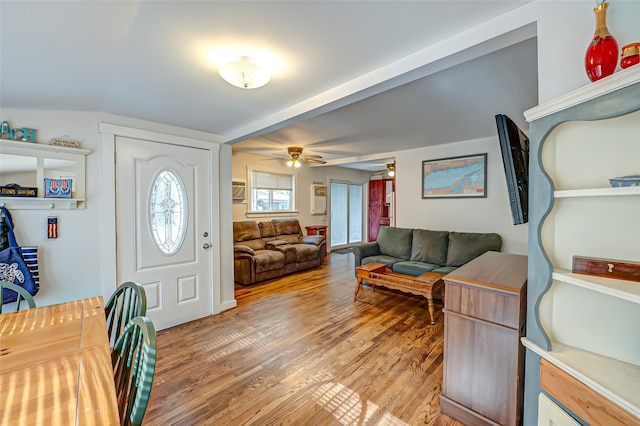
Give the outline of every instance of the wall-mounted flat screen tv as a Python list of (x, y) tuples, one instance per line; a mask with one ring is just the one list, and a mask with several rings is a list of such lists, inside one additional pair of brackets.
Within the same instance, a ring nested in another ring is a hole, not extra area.
[(505, 115), (500, 114), (495, 116), (502, 155), (508, 191), (509, 199), (514, 225), (528, 223), (528, 189), (529, 167), (529, 139), (523, 132), (510, 118)]

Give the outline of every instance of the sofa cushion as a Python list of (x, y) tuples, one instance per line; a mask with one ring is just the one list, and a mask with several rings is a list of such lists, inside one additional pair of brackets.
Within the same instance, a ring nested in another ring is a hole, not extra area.
[(499, 234), (491, 233), (473, 233), (449, 232), (449, 242), (446, 265), (444, 266), (460, 266), (472, 260), (488, 251), (500, 251), (502, 244), (502, 240)]
[(448, 239), (449, 231), (436, 231), (421, 229), (413, 229), (413, 238), (410, 261), (413, 261), (429, 263), (437, 265), (445, 265), (447, 258)]
[(283, 268), (285, 263), (285, 255), (279, 251), (271, 250), (257, 250), (254, 258), (256, 263), (256, 273), (260, 273), (264, 272)]
[(299, 263), (310, 261), (318, 260), (319, 252), (320, 248), (318, 246), (307, 244), (294, 244), (293, 247), (295, 247), (297, 255), (296, 260)]
[(449, 266), (443, 266), (437, 268), (430, 272), (438, 273), (444, 275), (446, 275), (452, 272), (457, 269), (457, 267)]
[(234, 243), (240, 243), (254, 250), (259, 250), (264, 249), (264, 245), (258, 225), (255, 221), (241, 221), (239, 222), (233, 222), (233, 231)]
[(302, 232), (299, 223), (298, 219), (292, 218), (286, 218), (284, 219), (277, 219), (272, 221), (275, 231), (276, 235), (279, 240), (283, 240), (290, 244), (295, 244), (300, 243), (302, 236)]
[(377, 240), (381, 254), (386, 255), (404, 260), (409, 260), (411, 256), (413, 229), (408, 229), (384, 226), (380, 228)]
[(392, 267), (393, 272), (408, 275), (414, 276), (418, 276), (426, 272), (430, 272), (439, 267), (439, 265), (424, 262), (416, 261), (402, 261), (394, 264)]
[(262, 238), (266, 240), (270, 240), (275, 239), (276, 235), (275, 229), (272, 223), (270, 222), (259, 222), (258, 224)]
[(288, 244), (281, 244), (283, 245), (278, 245), (275, 249), (281, 252), (285, 255), (285, 265), (291, 264), (295, 264), (297, 261), (297, 252), (296, 246)]
[(362, 265), (376, 262), (385, 264), (387, 267), (391, 268), (393, 264), (403, 260), (395, 257), (384, 255), (377, 255), (373, 256), (370, 256), (362, 259)]

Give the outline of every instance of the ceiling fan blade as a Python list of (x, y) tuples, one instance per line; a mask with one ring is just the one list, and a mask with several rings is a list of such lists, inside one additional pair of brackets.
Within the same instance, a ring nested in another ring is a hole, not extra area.
[(320, 155), (306, 155), (303, 157), (308, 158), (322, 158), (322, 156)]
[(303, 157), (302, 159), (307, 162), (314, 163), (322, 164), (326, 164), (327, 162), (322, 160), (318, 160), (313, 158), (306, 157)]

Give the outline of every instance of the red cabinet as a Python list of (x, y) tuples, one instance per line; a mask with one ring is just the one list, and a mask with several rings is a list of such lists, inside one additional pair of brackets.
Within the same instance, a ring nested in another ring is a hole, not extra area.
[(380, 226), (390, 226), (390, 217), (393, 213), (391, 200), (387, 196), (387, 182), (391, 183), (392, 192), (395, 192), (395, 183), (394, 179), (369, 180), (369, 193), (368, 216), (368, 241), (376, 241)]

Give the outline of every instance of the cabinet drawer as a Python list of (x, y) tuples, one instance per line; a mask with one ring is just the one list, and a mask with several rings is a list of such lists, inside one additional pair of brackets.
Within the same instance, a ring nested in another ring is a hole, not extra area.
[(468, 285), (464, 285), (449, 281), (445, 279), (446, 289), (445, 308), (446, 310), (466, 316), (479, 319), (518, 330), (520, 325), (524, 319), (524, 302), (520, 303), (521, 294), (517, 293), (509, 293), (484, 287), (484, 288)]
[(538, 402), (538, 426), (580, 426), (580, 424), (576, 421), (549, 398), (544, 394), (540, 392)]
[(616, 405), (594, 390), (543, 358), (540, 363), (540, 387), (555, 398), (561, 403), (587, 423), (591, 425), (622, 426), (640, 425), (639, 419)]

